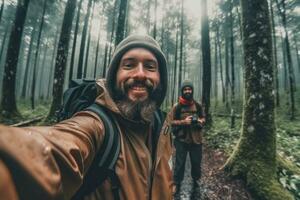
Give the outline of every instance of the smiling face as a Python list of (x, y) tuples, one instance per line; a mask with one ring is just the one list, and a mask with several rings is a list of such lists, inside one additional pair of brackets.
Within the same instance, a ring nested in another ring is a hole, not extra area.
[(142, 48), (133, 48), (128, 51), (122, 56), (117, 73), (116, 78), (116, 85), (118, 89), (125, 95), (126, 95), (128, 99), (134, 102), (147, 100), (154, 89), (155, 90), (157, 88), (160, 82), (160, 78), (158, 62), (156, 58), (153, 53), (146, 49)]

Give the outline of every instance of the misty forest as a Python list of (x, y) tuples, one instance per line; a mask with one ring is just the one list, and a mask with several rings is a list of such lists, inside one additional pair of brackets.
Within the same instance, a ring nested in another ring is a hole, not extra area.
[[(105, 77), (106, 71), (115, 47), (125, 37), (131, 34), (149, 34), (159, 42), (168, 62), (168, 92), (161, 108), (167, 112), (178, 100), (181, 84), (186, 78), (194, 82), (194, 98), (204, 106), (207, 119), (204, 135), (204, 143), (202, 167), (201, 199), (222, 200), (220, 199), (300, 200), (300, 37), (300, 0), (292, 0), (139, 0), (0, 0), (0, 123), (12, 126), (42, 125), (55, 123), (56, 111), (60, 109), (64, 92), (72, 79), (96, 79)], [(182, 199), (189, 199), (190, 192), (183, 186)], [(186, 185), (190, 184), (190, 176), (185, 176)]]

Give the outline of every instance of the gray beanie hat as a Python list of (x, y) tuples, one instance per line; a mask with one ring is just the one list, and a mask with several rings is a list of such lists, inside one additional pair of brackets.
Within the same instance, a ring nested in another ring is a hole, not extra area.
[(194, 86), (193, 88), (193, 83), (192, 82), (188, 80), (184, 80), (181, 85), (181, 93), (182, 93), (184, 88), (187, 87), (191, 87), (193, 91)]
[(166, 94), (167, 88), (168, 79), (167, 72), (167, 62), (163, 53), (158, 43), (152, 37), (145, 35), (132, 35), (129, 36), (119, 43), (115, 50), (110, 62), (106, 77), (108, 91), (111, 97), (114, 97), (113, 93), (116, 82), (116, 76), (120, 61), (123, 55), (129, 50), (133, 48), (144, 48), (152, 52), (155, 56), (158, 62), (159, 66), (160, 77), (161, 93), (157, 100), (157, 105), (160, 106), (163, 101)]

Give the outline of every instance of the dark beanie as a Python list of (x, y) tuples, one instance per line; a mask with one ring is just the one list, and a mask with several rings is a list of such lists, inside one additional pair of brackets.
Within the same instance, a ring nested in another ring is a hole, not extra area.
[(164, 99), (166, 94), (167, 88), (168, 79), (167, 72), (167, 63), (164, 55), (158, 43), (152, 37), (145, 35), (130, 35), (118, 44), (111, 59), (107, 73), (106, 78), (107, 84), (107, 88), (111, 97), (114, 97), (114, 88), (116, 84), (116, 76), (120, 61), (123, 55), (129, 50), (133, 48), (144, 48), (152, 52), (155, 56), (158, 62), (159, 66), (160, 79), (161, 89), (161, 93), (157, 100), (157, 105), (160, 106)]
[(184, 80), (181, 85), (181, 93), (183, 93), (183, 89), (186, 87), (191, 87), (193, 91), (194, 86), (193, 88), (193, 83), (192, 82), (188, 80)]

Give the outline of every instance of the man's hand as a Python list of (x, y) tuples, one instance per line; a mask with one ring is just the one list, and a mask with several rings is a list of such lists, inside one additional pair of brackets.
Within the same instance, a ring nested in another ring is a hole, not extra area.
[(182, 121), (184, 121), (184, 125), (191, 125), (192, 121), (192, 116), (188, 116)]
[(199, 123), (203, 126), (205, 122), (205, 119), (203, 118), (198, 118), (198, 123)]

